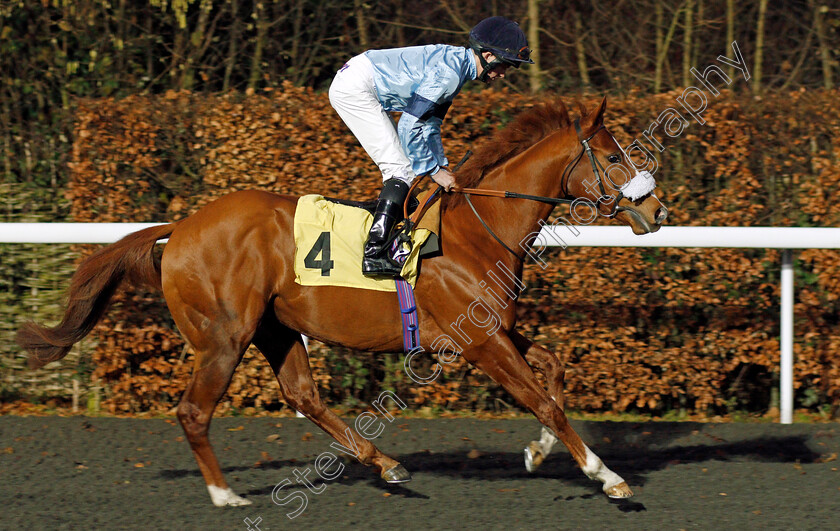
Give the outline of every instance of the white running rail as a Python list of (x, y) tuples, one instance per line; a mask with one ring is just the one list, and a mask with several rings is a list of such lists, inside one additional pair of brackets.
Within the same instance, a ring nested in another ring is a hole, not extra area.
[[(794, 302), (792, 249), (840, 249), (840, 228), (728, 227), (663, 227), (658, 232), (641, 236), (633, 235), (628, 227), (610, 226), (575, 226), (573, 230), (566, 226), (544, 227), (533, 246), (658, 247), (703, 248), (769, 248), (782, 249), (781, 280), (781, 329), (780, 398), (781, 422), (785, 424), (793, 423), (793, 312)], [(158, 224), (152, 223), (0, 223), (0, 243), (111, 243), (128, 234)]]

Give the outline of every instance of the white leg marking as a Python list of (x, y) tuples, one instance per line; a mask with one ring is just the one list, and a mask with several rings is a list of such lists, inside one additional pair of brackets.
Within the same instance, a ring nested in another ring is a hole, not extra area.
[(228, 506), (240, 506), (253, 504), (252, 502), (235, 494), (230, 488), (221, 488), (216, 486), (208, 485), (207, 488), (214, 505), (219, 507)]
[(588, 446), (584, 445), (586, 452), (586, 464), (583, 468), (583, 472), (591, 479), (596, 479), (604, 483), (603, 490), (606, 491), (612, 487), (625, 481), (621, 477), (607, 468), (601, 460)]
[(544, 456), (547, 457), (551, 451), (554, 445), (557, 441), (555, 434), (547, 427), (543, 426), (541, 432), (541, 436), (539, 442)]

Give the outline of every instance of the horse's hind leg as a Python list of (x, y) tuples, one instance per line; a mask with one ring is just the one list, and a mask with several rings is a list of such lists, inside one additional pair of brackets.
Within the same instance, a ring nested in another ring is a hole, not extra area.
[[(523, 355), (528, 363), (545, 375), (549, 394), (561, 410), (565, 410), (564, 403), (564, 392), (563, 388), (565, 375), (565, 370), (562, 364), (553, 353), (529, 340), (514, 330), (510, 335), (511, 339), (519, 352)], [(524, 450), (525, 467), (530, 472), (534, 472), (548, 456), (556, 443), (557, 439), (553, 432), (544, 425), (541, 430), (540, 439), (532, 441)]]
[[(239, 300), (233, 295), (226, 293), (218, 286), (204, 286), (183, 281), (181, 286), (164, 283), (164, 293), (172, 315), (182, 334), (196, 353), (193, 372), (189, 383), (177, 408), (177, 416), (187, 438), (205, 482), (213, 504), (217, 506), (232, 506), (247, 505), (251, 502), (235, 494), (227, 484), (209, 440), (208, 433), (211, 420), (215, 407), (227, 389), (233, 374), (253, 336), (265, 307), (265, 302), (258, 297)], [(237, 301), (226, 309), (223, 301)], [(183, 293), (189, 297), (185, 302)]]
[(409, 481), (411, 477), (407, 470), (395, 460), (382, 453), (378, 448), (346, 424), (322, 402), (317, 386), (311, 374), (307, 352), (300, 334), (287, 328), (266, 316), (254, 339), (254, 343), (265, 356), (274, 371), (287, 404), (304, 415), (335, 439), (342, 446), (334, 448), (357, 458), (361, 463), (378, 467), (381, 477), (389, 483), (399, 483)]
[(200, 351), (196, 352), (196, 364), (192, 377), (177, 409), (177, 416), (183, 428), (206, 484), (213, 503), (217, 506), (235, 506), (252, 504), (251, 502), (235, 494), (226, 482), (208, 437), (209, 426), (214, 409), (227, 388), (234, 371), (244, 352), (246, 346), (234, 347), (217, 347), (212, 350)]
[(623, 479), (606, 467), (599, 457), (587, 447), (569, 424), (564, 412), (540, 385), (531, 369), (508, 337), (497, 334), (479, 347), (464, 351), (463, 355), (468, 361), (483, 371), (496, 382), (501, 385), (520, 403), (532, 411), (542, 424), (552, 429), (557, 437), (562, 441), (585, 474), (592, 479), (597, 479), (603, 483), (603, 491), (609, 496), (615, 498), (624, 498), (632, 496), (632, 491)]

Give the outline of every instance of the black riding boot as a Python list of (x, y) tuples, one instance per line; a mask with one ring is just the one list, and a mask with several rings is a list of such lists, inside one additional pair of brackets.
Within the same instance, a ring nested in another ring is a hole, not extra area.
[(390, 260), (388, 245), (390, 234), (397, 220), (403, 218), (403, 206), (409, 190), (409, 185), (400, 179), (392, 178), (385, 182), (384, 186), (379, 196), (373, 221), (367, 241), (365, 245), (362, 269), (363, 274), (367, 276), (385, 276), (398, 277), (402, 266)]

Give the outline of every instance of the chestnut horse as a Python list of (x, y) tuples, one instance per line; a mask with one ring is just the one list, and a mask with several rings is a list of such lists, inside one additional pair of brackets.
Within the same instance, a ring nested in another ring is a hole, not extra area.
[[(255, 343), (273, 369), (286, 402), (332, 436), (343, 447), (355, 450), (360, 463), (376, 466), (382, 478), (389, 482), (409, 481), (410, 475), (396, 460), (384, 454), (324, 405), (313, 380), (301, 334), (324, 342), (363, 351), (392, 352), (403, 349), (401, 316), (394, 293), (338, 287), (306, 287), (295, 283), (293, 222), (298, 197), (257, 191), (239, 191), (216, 200), (184, 220), (135, 232), (87, 257), (72, 278), (67, 309), (60, 324), (50, 329), (30, 323), (20, 329), (16, 341), (29, 352), (30, 367), (37, 368), (66, 355), (72, 345), (88, 334), (104, 312), (113, 293), (124, 279), (161, 288), (175, 322), (196, 355), (193, 374), (176, 411), (215, 506), (250, 504), (229, 488), (207, 436), (211, 417), (247, 347)], [(630, 202), (611, 187), (604, 197), (604, 178), (598, 170), (623, 160), (623, 151), (603, 125), (606, 98), (598, 109), (573, 122), (562, 102), (540, 104), (520, 114), (509, 126), (481, 146), (458, 174), (459, 188), (477, 188), (470, 203), (463, 195), (446, 195), (441, 208), (441, 254), (424, 260), (415, 290), (420, 326), (420, 345), (429, 352), (442, 337), (468, 361), (483, 371), (537, 417), (566, 447), (586, 475), (603, 483), (603, 492), (612, 497), (630, 497), (633, 491), (584, 444), (566, 419), (563, 407), (563, 368), (554, 354), (517, 333), (515, 305), (528, 245), (558, 201), (585, 197), (593, 208), (630, 226), (637, 235), (659, 229), (668, 212), (651, 193)], [(463, 313), (480, 297), (490, 300), (486, 274), (503, 269), (512, 275), (497, 274), (495, 297), (499, 321), (491, 332), (475, 319), (464, 319)], [(490, 189), (532, 194), (530, 198), (503, 199), (478, 195)], [(157, 240), (169, 237), (159, 263), (152, 252)], [(547, 390), (538, 382), (533, 369), (546, 374)]]

